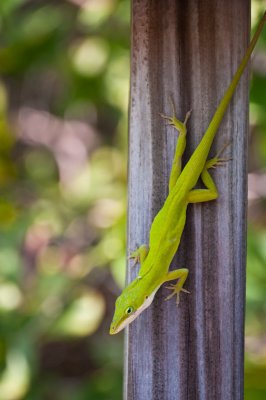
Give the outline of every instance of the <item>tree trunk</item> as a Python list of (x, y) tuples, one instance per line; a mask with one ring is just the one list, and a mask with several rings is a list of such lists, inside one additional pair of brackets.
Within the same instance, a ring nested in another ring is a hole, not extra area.
[[(124, 400), (243, 400), (243, 361), (246, 239), (246, 164), (248, 121), (248, 73), (245, 72), (223, 120), (210, 153), (212, 157), (226, 143), (231, 142), (224, 155), (233, 159), (225, 165), (211, 171), (219, 191), (219, 198), (212, 202), (189, 205), (186, 225), (178, 252), (172, 264), (173, 268), (189, 267), (189, 277), (185, 286), (191, 293), (181, 293), (178, 309), (174, 299), (164, 302), (169, 291), (163, 287), (159, 290), (152, 305), (130, 326), (126, 334), (125, 357)], [(154, 217), (161, 207), (167, 195), (169, 175), (177, 136), (176, 131), (160, 118), (159, 113), (172, 114), (169, 97), (174, 98), (178, 119), (184, 119), (186, 112), (192, 108), (192, 114), (188, 124), (187, 145), (184, 160), (186, 162), (198, 144), (210, 121), (248, 45), (250, 22), (250, 0), (225, 0), (217, 3), (212, 0), (132, 0), (132, 46), (129, 157), (129, 194), (128, 249), (133, 250), (141, 244), (149, 242), (149, 230)], [(137, 267), (128, 269), (128, 282), (137, 276)]]

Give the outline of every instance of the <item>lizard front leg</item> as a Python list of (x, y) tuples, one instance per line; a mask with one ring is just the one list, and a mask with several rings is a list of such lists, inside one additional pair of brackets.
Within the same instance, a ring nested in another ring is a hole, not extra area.
[(168, 289), (172, 290), (172, 293), (164, 300), (167, 300), (171, 298), (175, 295), (176, 295), (176, 303), (178, 306), (179, 302), (179, 293), (182, 291), (188, 293), (189, 293), (186, 289), (182, 288), (187, 278), (189, 271), (189, 270), (185, 268), (181, 268), (173, 271), (169, 271), (165, 277), (163, 282), (165, 282), (178, 279), (177, 283), (166, 287)]
[(141, 266), (147, 256), (149, 251), (149, 247), (146, 245), (144, 244), (135, 250), (136, 251), (131, 252), (128, 258), (134, 260), (134, 262), (133, 266), (134, 266), (138, 263), (140, 263)]

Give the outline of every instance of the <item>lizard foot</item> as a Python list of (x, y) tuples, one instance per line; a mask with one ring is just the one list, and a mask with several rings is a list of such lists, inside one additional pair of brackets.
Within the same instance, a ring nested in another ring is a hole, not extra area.
[(181, 130), (185, 128), (188, 120), (191, 114), (192, 110), (189, 110), (186, 114), (184, 122), (181, 121), (176, 118), (176, 112), (174, 103), (172, 97), (170, 97), (170, 101), (172, 108), (172, 116), (168, 116), (164, 114), (160, 113), (159, 114), (163, 119), (167, 120), (167, 121), (169, 125), (174, 127), (178, 130)]
[(129, 257), (128, 255), (128, 260), (132, 259), (134, 260), (133, 267), (138, 263), (142, 264), (143, 260), (144, 261), (148, 254), (149, 249), (148, 246), (144, 245), (142, 245), (134, 251), (130, 253)]
[(181, 287), (180, 286), (179, 282), (176, 284), (171, 284), (171, 285), (166, 287), (167, 289), (172, 290), (172, 293), (168, 296), (165, 299), (165, 301), (171, 298), (175, 295), (176, 295), (176, 303), (178, 307), (179, 301), (179, 295), (181, 291), (185, 293), (190, 293), (189, 291)]
[(215, 168), (218, 166), (226, 165), (225, 164), (225, 163), (232, 160), (233, 159), (229, 157), (227, 158), (221, 158), (220, 156), (229, 145), (231, 145), (231, 141), (226, 143), (225, 144), (218, 152), (215, 157), (214, 157), (206, 162), (206, 165), (207, 169), (214, 168)]
[(134, 261), (132, 266), (134, 267), (136, 265), (140, 262), (140, 254), (138, 253), (136, 252), (138, 251), (134, 251), (133, 253), (132, 251), (128, 257), (128, 260), (132, 260), (131, 259)]
[(216, 167), (225, 165), (227, 162), (232, 160), (232, 158), (215, 158), (208, 160), (207, 164), (207, 168), (209, 169), (211, 168), (215, 169)]

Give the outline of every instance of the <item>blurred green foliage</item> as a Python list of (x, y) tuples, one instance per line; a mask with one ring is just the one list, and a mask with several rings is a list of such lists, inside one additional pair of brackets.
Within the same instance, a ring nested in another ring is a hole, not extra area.
[(1, 267), (0, 290), (0, 400), (29, 399), (120, 399), (122, 390), (122, 337), (110, 339), (108, 333), (111, 307), (124, 279), (126, 175), (125, 147), (126, 143), (129, 67), (129, 2), (112, 0), (90, 1), (23, 1), (5, 0), (0, 3), (0, 145), (0, 263)]
[[(61, 400), (118, 399), (122, 397), (122, 336), (109, 338), (108, 331), (114, 300), (124, 282), (125, 258), (126, 160), (126, 143), (129, 76), (129, 33), (130, 5), (128, 0), (2, 0), (0, 6), (0, 259), (0, 400)], [(266, 54), (261, 45), (254, 63), (254, 75), (251, 96), (250, 199), (249, 211), (247, 313), (246, 399), (259, 400), (266, 398), (266, 327), (265, 308), (266, 214), (265, 199), (266, 129), (265, 105), (266, 69)], [(255, 24), (262, 7), (261, 1), (253, 1)], [(266, 45), (266, 34), (264, 30), (261, 43)]]

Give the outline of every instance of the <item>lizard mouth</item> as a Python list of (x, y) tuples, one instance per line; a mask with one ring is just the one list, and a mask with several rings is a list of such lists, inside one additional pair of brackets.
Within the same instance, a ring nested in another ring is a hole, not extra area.
[(118, 333), (131, 323), (140, 313), (142, 311), (136, 310), (134, 313), (122, 321), (121, 323), (115, 324), (112, 323), (109, 331), (110, 335), (113, 335)]

